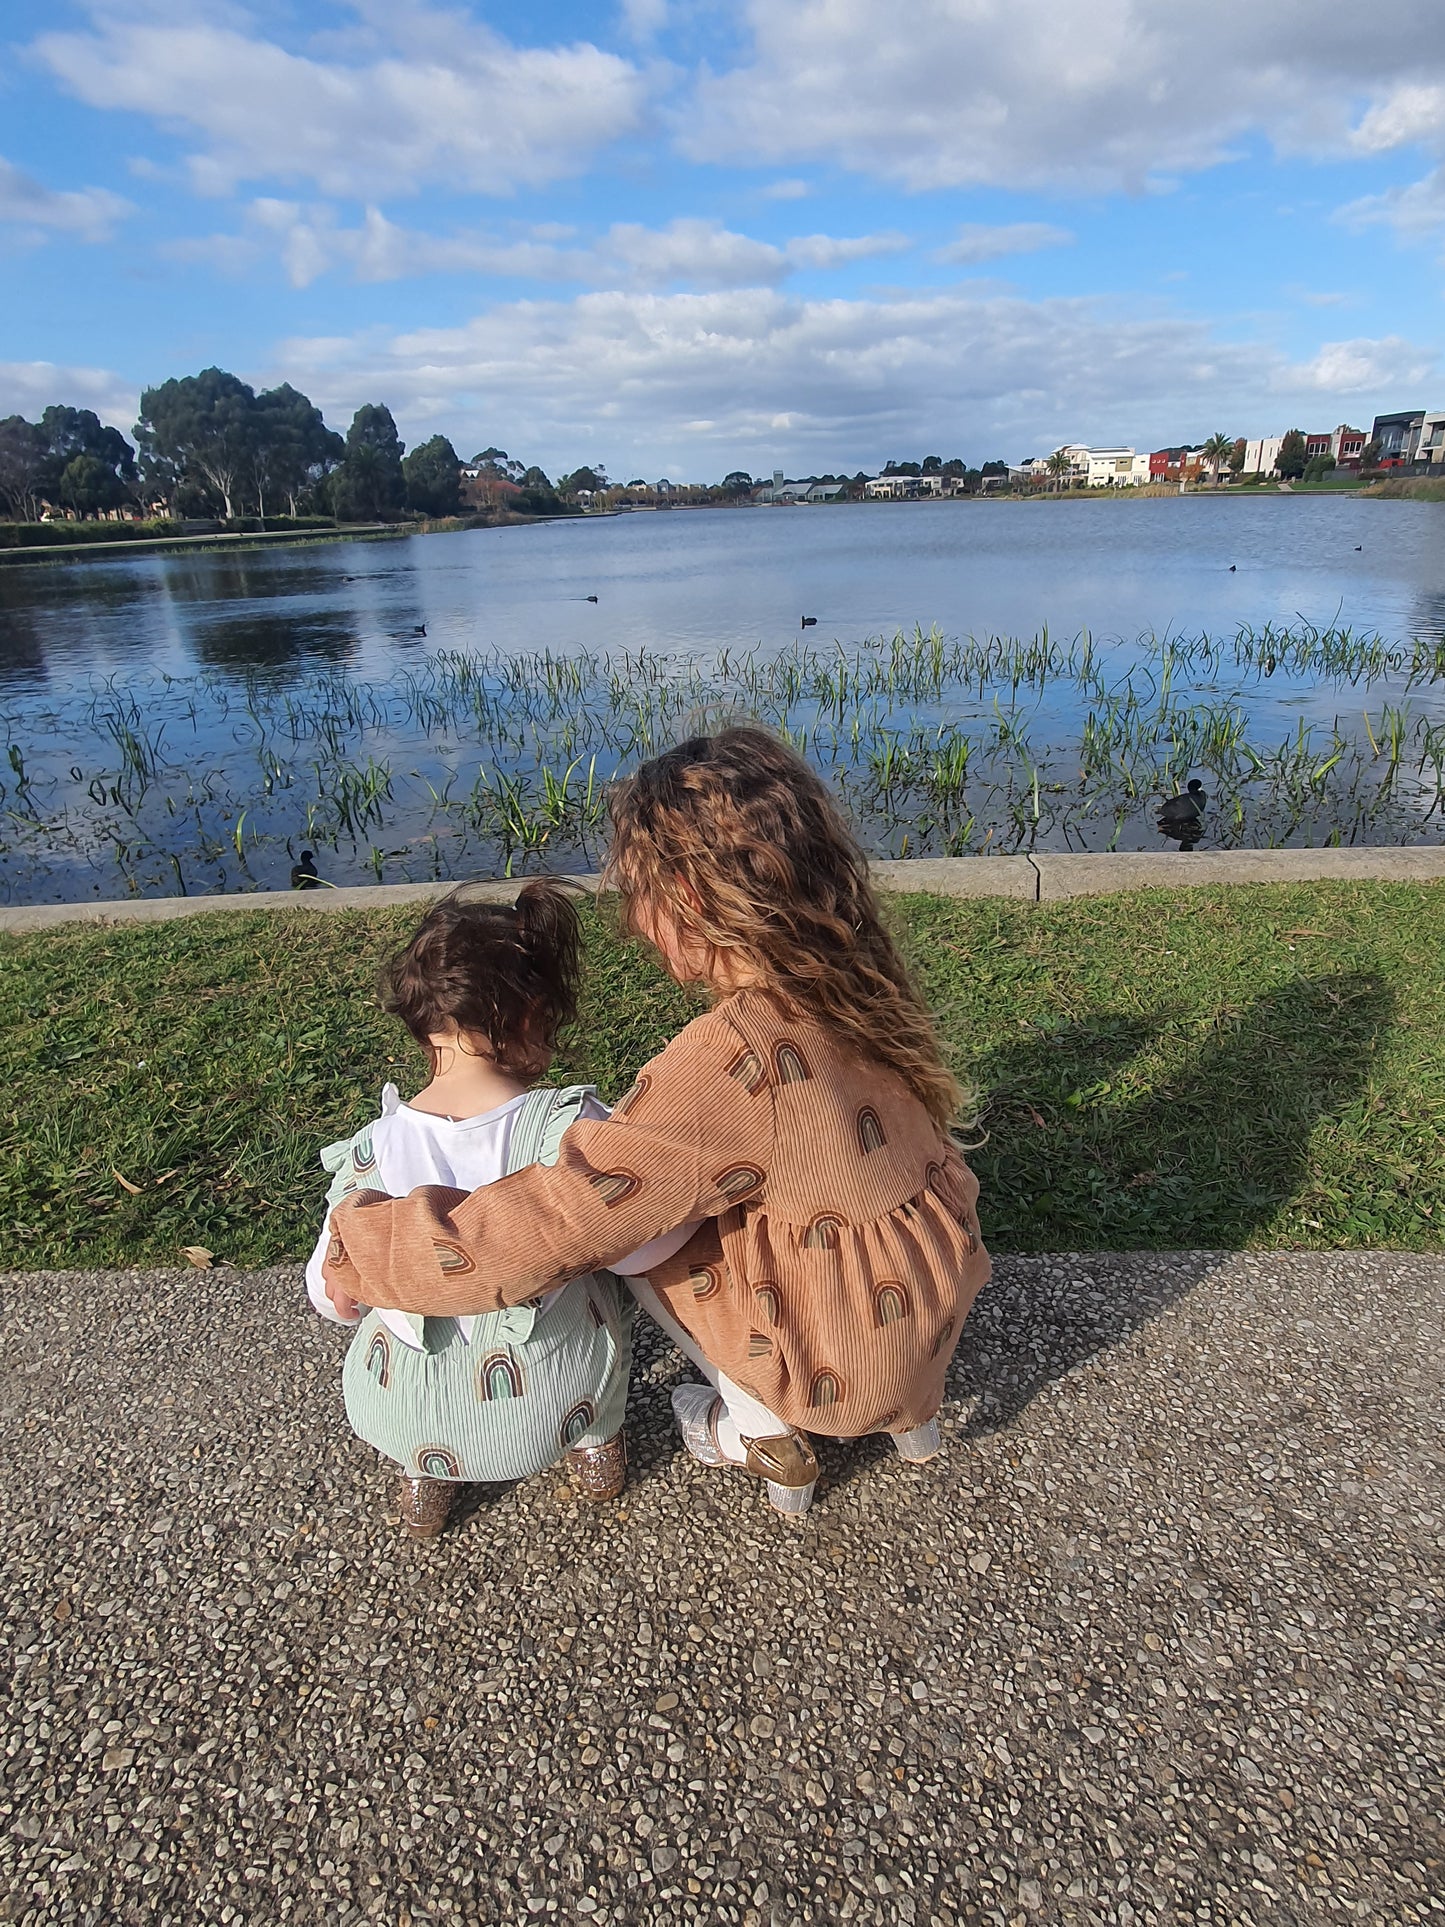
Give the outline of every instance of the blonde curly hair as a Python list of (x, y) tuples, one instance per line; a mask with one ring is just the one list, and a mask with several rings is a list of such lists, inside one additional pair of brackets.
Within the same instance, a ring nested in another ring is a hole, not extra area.
[(862, 1055), (894, 1070), (944, 1131), (962, 1104), (962, 1091), (943, 1059), (937, 1031), (881, 918), (864, 856), (822, 780), (791, 748), (758, 726), (739, 726), (691, 739), (648, 762), (615, 787), (611, 800), (613, 839), (603, 880), (621, 895), (625, 922), (632, 934), (651, 937), (660, 910), (689, 946), (706, 950), (722, 980), (742, 973), (791, 1010), (824, 1022)]

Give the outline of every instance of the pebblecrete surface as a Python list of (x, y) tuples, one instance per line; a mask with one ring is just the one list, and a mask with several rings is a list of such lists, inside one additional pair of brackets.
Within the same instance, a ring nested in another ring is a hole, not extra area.
[(1003, 1260), (959, 1351), (942, 1460), (905, 1468), (877, 1441), (822, 1447), (826, 1484), (804, 1525), (780, 1522), (744, 1478), (694, 1466), (672, 1438), (667, 1392), (682, 1370), (674, 1352), (644, 1336), (634, 1381), (632, 1480), (621, 1504), (595, 1509), (573, 1499), (560, 1472), (469, 1496), (461, 1524), (427, 1547), (399, 1540), (388, 1475), (345, 1428), (338, 1388), (343, 1337), (308, 1314), (295, 1270), (4, 1276), (6, 1525), (0, 1583), (7, 1679), (0, 1788), (0, 1918), (18, 1923), (590, 1922), (1034, 1927), (1047, 1922), (1263, 1927), (1442, 1919), (1441, 1408), (1445, 1259), (1384, 1255), (1173, 1255)]

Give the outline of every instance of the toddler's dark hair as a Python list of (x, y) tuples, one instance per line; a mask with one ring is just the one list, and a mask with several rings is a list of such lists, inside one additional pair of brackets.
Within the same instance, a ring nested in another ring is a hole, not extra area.
[(514, 906), (471, 899), (457, 891), (436, 905), (421, 922), (406, 947), (383, 968), (378, 986), (383, 1009), (399, 1018), (430, 1056), (429, 1035), (455, 1025), (459, 1031), (486, 1040), (498, 1069), (525, 1081), (544, 1074), (560, 1030), (576, 1015), (580, 975), (581, 926), (576, 907), (560, 887), (538, 879), (523, 887)]

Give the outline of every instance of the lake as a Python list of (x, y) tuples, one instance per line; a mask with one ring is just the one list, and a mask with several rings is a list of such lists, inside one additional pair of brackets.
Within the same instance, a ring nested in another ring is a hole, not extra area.
[(1160, 846), (1153, 810), (1192, 773), (1211, 798), (1196, 840), (1217, 843), (1440, 840), (1445, 722), (1445, 504), (1330, 497), (1232, 497), (953, 503), (650, 513), (394, 540), (144, 556), (0, 569), (0, 729), (6, 735), (0, 894), (13, 902), (281, 886), (304, 843), (333, 883), (558, 867), (596, 857), (604, 781), (704, 718), (750, 712), (788, 730), (837, 785), (870, 847), (881, 853)]

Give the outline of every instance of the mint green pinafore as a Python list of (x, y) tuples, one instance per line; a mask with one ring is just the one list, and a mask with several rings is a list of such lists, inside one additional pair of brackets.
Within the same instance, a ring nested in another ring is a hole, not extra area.
[[(455, 1318), (408, 1318), (424, 1349), (413, 1349), (385, 1327), (375, 1312), (367, 1312), (352, 1340), (342, 1373), (346, 1412), (355, 1433), (413, 1476), (477, 1483), (521, 1479), (552, 1465), (572, 1445), (601, 1444), (622, 1429), (626, 1401), (633, 1301), (605, 1271), (573, 1279), (548, 1306), (524, 1305), (479, 1316), (467, 1343)], [(555, 1163), (563, 1135), (590, 1093), (586, 1087), (530, 1092), (514, 1124), (507, 1160), (508, 1174), (534, 1163)], [(369, 1128), (321, 1153), (323, 1165), (334, 1174), (327, 1202), (332, 1205), (366, 1184), (364, 1173), (372, 1161)]]

